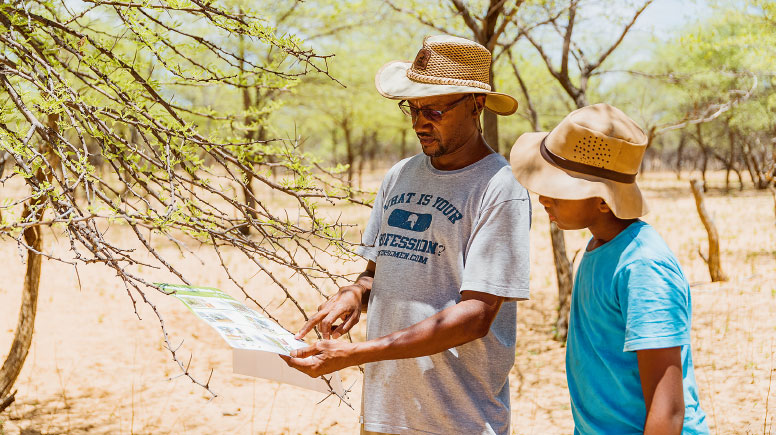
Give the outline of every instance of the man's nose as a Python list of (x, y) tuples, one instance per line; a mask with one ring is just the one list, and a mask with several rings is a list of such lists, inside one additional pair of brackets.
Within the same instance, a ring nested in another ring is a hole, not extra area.
[(424, 116), (422, 111), (419, 111), (417, 115), (414, 119), (413, 121), (413, 125), (412, 125), (416, 132), (420, 130), (424, 130), (423, 126), (427, 126), (431, 124), (431, 122)]
[(539, 198), (539, 202), (545, 207), (550, 207), (552, 204), (552, 199), (545, 196), (540, 195)]

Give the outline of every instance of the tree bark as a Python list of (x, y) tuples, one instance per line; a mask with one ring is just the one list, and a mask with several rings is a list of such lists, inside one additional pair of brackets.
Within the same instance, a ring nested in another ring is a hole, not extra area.
[[(22, 293), (22, 299), (15, 333), (8, 356), (0, 369), (0, 399), (5, 398), (10, 392), (22, 368), (30, 347), (33, 335), (41, 270), (41, 255), (37, 253), (41, 251), (42, 241), (40, 227), (36, 226), (26, 227), (23, 234), (26, 244), (37, 252), (28, 250), (26, 270)], [(37, 212), (31, 210), (30, 206), (25, 206), (24, 217)]]
[(347, 171), (347, 181), (349, 186), (352, 186), (354, 171), (354, 150), (352, 134), (349, 124), (349, 120), (347, 117), (343, 117), (340, 123), (341, 128), (342, 128), (345, 141), (346, 149), (346, 156), (348, 168)]
[(406, 157), (407, 149), (407, 131), (408, 130), (404, 129), (400, 131), (400, 159), (404, 159)]
[[(483, 136), (486, 141), (496, 153), (500, 153), (500, 149), (498, 127), (498, 115), (488, 110), (483, 110)], [(490, 81), (493, 92), (495, 88), (493, 80), (493, 69), (491, 64), (490, 75)]]
[(700, 181), (696, 180), (690, 180), (690, 186), (695, 199), (697, 211), (708, 235), (708, 255), (705, 259), (708, 266), (710, 275), (712, 282), (727, 281), (727, 277), (723, 271), (720, 262), (719, 239), (718, 232), (711, 216), (705, 208), (703, 192), (703, 188)]
[(557, 313), (555, 340), (565, 343), (568, 333), (569, 316), (571, 300), (573, 278), (572, 275), (572, 265), (566, 253), (565, 240), (563, 232), (558, 228), (554, 222), (550, 222), (550, 232), (558, 287), (559, 301)]
[(676, 165), (675, 168), (677, 180), (681, 180), (681, 171), (682, 167), (683, 153), (686, 142), (686, 135), (682, 129), (677, 149)]
[(704, 193), (708, 191), (708, 186), (706, 178), (706, 175), (709, 157), (709, 151), (703, 139), (702, 132), (701, 123), (696, 124), (696, 136), (695, 138), (701, 150), (702, 154), (701, 170), (702, 184), (702, 188)]

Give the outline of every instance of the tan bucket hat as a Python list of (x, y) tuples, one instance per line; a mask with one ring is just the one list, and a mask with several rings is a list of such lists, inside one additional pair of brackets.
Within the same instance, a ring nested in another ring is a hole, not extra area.
[(640, 190), (635, 181), (648, 141), (646, 134), (637, 124), (620, 110), (607, 104), (597, 104), (578, 109), (570, 113), (550, 132), (525, 133), (518, 138), (510, 154), (510, 161), (514, 175), (520, 183), (528, 189), (543, 196), (560, 199), (583, 199), (597, 197), (603, 198), (617, 218), (628, 219), (641, 217), (649, 211)]
[(424, 37), (423, 47), (418, 53), (414, 61), (393, 61), (386, 64), (376, 73), (375, 84), (378, 92), (386, 98), (399, 100), (453, 94), (477, 93), (487, 95), (485, 107), (496, 114), (503, 115), (512, 115), (517, 109), (518, 104), (516, 99), (506, 94), (493, 92), (489, 80), (491, 53), (483, 46), (475, 42), (462, 38), (446, 35)]

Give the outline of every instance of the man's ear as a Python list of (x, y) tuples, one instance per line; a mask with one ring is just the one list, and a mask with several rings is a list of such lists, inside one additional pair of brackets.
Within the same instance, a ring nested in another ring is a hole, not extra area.
[(475, 99), (475, 104), (474, 113), (478, 115), (484, 110), (485, 105), (486, 95), (482, 94), (475, 94), (474, 101)]
[(608, 205), (603, 198), (599, 198), (600, 201), (598, 205), (598, 210), (602, 213), (607, 213), (611, 211), (610, 207)]

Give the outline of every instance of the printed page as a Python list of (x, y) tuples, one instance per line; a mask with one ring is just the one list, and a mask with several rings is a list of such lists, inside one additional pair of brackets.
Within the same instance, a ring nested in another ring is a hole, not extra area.
[(306, 343), (295, 339), (292, 333), (286, 330), (269, 318), (252, 309), (247, 307), (224, 292), (214, 288), (198, 287), (158, 283), (164, 291), (175, 291), (174, 296), (181, 301), (195, 314), (216, 330), (232, 348), (247, 349), (266, 351), (289, 356), (291, 350), (306, 347)]
[(315, 379), (290, 367), (276, 354), (289, 355), (291, 350), (307, 347), (305, 342), (295, 339), (292, 333), (286, 330), (269, 318), (246, 306), (220, 290), (213, 288), (172, 284), (156, 283), (163, 291), (174, 292), (173, 296), (182, 301), (193, 313), (213, 327), (233, 349), (233, 369), (234, 373), (273, 380), (325, 393), (333, 393), (347, 403), (349, 399), (337, 372)]

